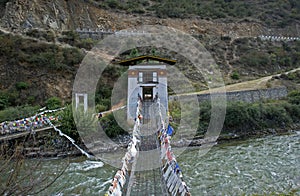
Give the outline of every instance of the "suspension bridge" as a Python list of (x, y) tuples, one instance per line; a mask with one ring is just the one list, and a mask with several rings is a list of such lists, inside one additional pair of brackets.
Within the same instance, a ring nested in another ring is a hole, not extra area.
[[(179, 195), (190, 195), (188, 188), (183, 179), (183, 175), (172, 151), (170, 143), (173, 132), (171, 127), (168, 124), (168, 116), (163, 112), (164, 108), (161, 104), (159, 98), (144, 100), (139, 96), (137, 100), (136, 115), (134, 127), (131, 141), (128, 146), (128, 150), (122, 160), (123, 165), (121, 169), (117, 171), (107, 192), (106, 195)], [(86, 152), (77, 145), (74, 140), (67, 135), (61, 132), (53, 123), (58, 119), (44, 114), (55, 112), (58, 110), (49, 110), (24, 119), (4, 123), (10, 126), (1, 125), (6, 131), (11, 130), (18, 131), (0, 137), (0, 141), (5, 141), (25, 136), (33, 132), (38, 132), (53, 129), (58, 132), (60, 136), (65, 137), (85, 156), (92, 159), (92, 155)], [(26, 125), (28, 130), (22, 129)]]
[[(190, 195), (189, 189), (183, 179), (183, 174), (176, 159), (171, 147), (171, 140), (174, 130), (169, 124), (166, 64), (175, 64), (174, 60), (165, 59), (153, 56), (141, 56), (140, 58), (136, 58), (119, 62), (120, 65), (129, 63), (131, 65), (128, 70), (128, 94), (127, 105), (119, 108), (127, 108), (127, 118), (128, 122), (134, 122), (130, 143), (128, 145), (127, 150), (122, 160), (122, 166), (113, 177), (110, 185), (105, 195), (167, 195), (179, 195), (183, 196)], [(0, 141), (12, 139), (23, 136), (34, 131), (42, 131), (50, 129), (54, 129), (61, 136), (67, 139), (84, 155), (88, 158), (95, 158), (77, 145), (73, 139), (62, 132), (54, 122), (58, 119), (46, 113), (56, 112), (58, 110), (50, 110), (39, 113), (34, 116), (11, 122), (5, 122), (1, 124), (1, 134)], [(76, 94), (76, 106), (82, 105), (87, 112), (88, 102), (87, 94), (81, 93)], [(148, 65), (142, 64), (136, 64), (143, 60), (147, 60)], [(153, 64), (153, 61), (165, 62), (164, 64), (158, 63)], [(151, 58), (152, 64), (148, 62)], [(79, 107), (74, 109), (79, 111)], [(83, 99), (79, 99), (82, 95)], [(83, 100), (83, 104), (79, 102)]]
[(142, 100), (141, 97), (138, 97), (135, 122), (131, 142), (129, 143), (128, 150), (122, 160), (122, 167), (116, 173), (108, 190), (105, 195), (177, 195), (190, 195), (189, 190), (183, 179), (182, 172), (172, 151), (170, 143), (173, 132), (172, 127), (168, 123), (168, 118), (162, 112), (163, 108), (161, 105), (159, 97), (153, 100)]
[(142, 56), (117, 62), (119, 65), (129, 65), (128, 74), (127, 121), (130, 122), (134, 121), (131, 141), (128, 146), (128, 150), (122, 160), (122, 165), (113, 178), (109, 187), (105, 195), (180, 195), (184, 196), (190, 194), (189, 190), (183, 179), (183, 175), (175, 156), (171, 147), (171, 139), (174, 129), (169, 125), (167, 82), (166, 66), (175, 64), (177, 61), (154, 56)]

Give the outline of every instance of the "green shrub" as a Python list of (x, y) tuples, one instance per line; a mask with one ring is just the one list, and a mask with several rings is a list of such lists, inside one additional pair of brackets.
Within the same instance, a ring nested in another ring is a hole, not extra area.
[(33, 30), (28, 30), (26, 33), (26, 35), (36, 38), (40, 38), (38, 39), (44, 38), (46, 41), (51, 42), (55, 40), (55, 36), (53, 32), (49, 31), (44, 31), (36, 29), (31, 29)]
[(131, 50), (129, 58), (131, 58), (135, 57), (140, 56), (139, 52), (137, 48), (135, 48)]
[(108, 0), (107, 3), (109, 7), (114, 9), (115, 8), (120, 8), (119, 2), (116, 0)]
[(108, 137), (115, 137), (119, 135), (123, 135), (127, 133), (118, 125), (118, 124), (114, 117), (113, 113), (111, 113), (101, 118), (100, 119), (100, 123), (101, 125)]
[(52, 97), (46, 100), (46, 107), (49, 109), (56, 109), (61, 107), (62, 106), (62, 102), (60, 98), (56, 97)]
[(67, 43), (73, 46), (74, 45), (76, 44), (77, 40), (79, 40), (79, 34), (77, 32), (73, 31), (63, 31), (62, 34), (64, 37), (59, 39), (61, 40), (60, 41)]
[(15, 84), (17, 90), (23, 90), (28, 88), (30, 86), (25, 82), (17, 82), (16, 85)]
[(79, 141), (80, 139), (79, 133), (78, 133), (74, 119), (72, 110), (72, 106), (71, 105), (67, 105), (65, 109), (59, 112), (58, 115), (60, 117), (59, 124), (61, 125), (60, 130), (62, 130), (62, 132), (66, 134), (72, 138), (76, 141)]
[(52, 48), (54, 49), (50, 49), (50, 48), (44, 52), (33, 54), (27, 60), (27, 62), (36, 66), (41, 67), (47, 67), (52, 69), (59, 70), (63, 69), (67, 67), (67, 63), (70, 61), (73, 61), (73, 58), (78, 59), (74, 57), (72, 58), (67, 58), (66, 60), (66, 56), (64, 54), (63, 50), (59, 49), (56, 47)]
[(201, 103), (200, 103), (199, 107), (200, 107), (199, 126), (197, 132), (197, 134), (203, 134), (207, 131), (209, 124), (211, 116), (211, 106), (210, 102), (206, 101)]
[(300, 106), (298, 105), (292, 104), (288, 102), (287, 102), (283, 104), (283, 106), (291, 118), (294, 123), (299, 123), (300, 121)]
[(158, 56), (159, 54), (159, 53), (156, 48), (151, 48), (150, 53), (150, 55), (154, 56)]
[(96, 112), (100, 113), (99, 112), (107, 111), (108, 109), (109, 108), (105, 105), (97, 104), (96, 107)]
[(3, 110), (0, 110), (0, 122), (6, 121), (10, 121), (19, 119), (24, 118), (31, 116), (32, 116), (38, 111), (39, 107), (40, 106), (19, 106), (15, 107), (9, 107)]
[(291, 118), (283, 106), (280, 104), (274, 103), (276, 104), (268, 104), (264, 105), (264, 110), (262, 116), (263, 114), (264, 123), (267, 127), (276, 128), (276, 127), (280, 127), (284, 124), (290, 124), (292, 120), (291, 119)]
[(100, 105), (105, 106), (105, 110), (109, 110), (109, 109), (111, 106), (111, 99), (96, 99), (97, 106), (98, 105)]
[(95, 102), (98, 104), (106, 106), (108, 108), (110, 108), (111, 104), (111, 99), (110, 99), (112, 92), (112, 88), (110, 86), (106, 85), (101, 85), (97, 90), (97, 91), (95, 95)]
[(292, 64), (292, 62), (291, 57), (286, 57), (288, 56), (284, 57), (281, 57), (278, 61), (279, 65), (284, 66), (291, 66)]
[(300, 91), (295, 90), (290, 92), (289, 92), (288, 96), (288, 100), (290, 103), (299, 105), (300, 103)]
[[(249, 131), (258, 130), (262, 130), (268, 128), (284, 128), (294, 123), (299, 123), (300, 119), (300, 109), (299, 105), (293, 104), (284, 100), (280, 100), (278, 101), (271, 101), (264, 103), (261, 102), (257, 103), (231, 102), (228, 103), (226, 110), (226, 114), (223, 128), (222, 132), (225, 133), (231, 132), (229, 133), (246, 133)], [(200, 112), (199, 125), (197, 133), (199, 135), (203, 135), (207, 130), (211, 117), (211, 107), (210, 102), (204, 102), (200, 104)]]
[(7, 95), (3, 93), (1, 93), (0, 96), (0, 110), (2, 110), (8, 107), (9, 103), (9, 99), (8, 95)]
[(20, 92), (16, 91), (18, 90), (13, 89), (9, 91), (4, 93), (6, 97), (7, 95), (8, 99), (8, 105), (11, 106), (15, 106), (19, 104), (18, 101), (19, 96)]
[(170, 115), (175, 123), (179, 123), (181, 118), (181, 110), (180, 103), (177, 101), (170, 101), (168, 104)]
[(28, 96), (27, 99), (27, 103), (30, 104), (34, 104), (35, 100), (35, 97), (33, 96)]
[(61, 63), (68, 66), (72, 66), (71, 67), (77, 64), (80, 64), (84, 56), (83, 55), (79, 49), (71, 48), (64, 48), (62, 51), (63, 59)]
[(247, 122), (249, 118), (249, 116), (247, 110), (247, 104), (242, 102), (232, 102), (227, 105), (226, 111), (226, 115), (225, 119), (224, 126), (229, 129), (242, 129), (242, 125), (243, 126), (248, 123)]
[(78, 49), (70, 48), (59, 48), (55, 46), (51, 47), (53, 48), (48, 48), (43, 51), (41, 51), (32, 54), (23, 60), (32, 65), (40, 67), (46, 67), (57, 70), (60, 70), (68, 68), (73, 68), (74, 65), (78, 64), (82, 61), (83, 57), (83, 56), (82, 52)]
[(76, 47), (80, 48), (84, 48), (88, 50), (91, 50), (93, 47), (97, 42), (90, 38), (85, 38), (87, 39), (82, 39), (80, 40), (76, 43), (75, 44)]
[(268, 54), (262, 52), (256, 51), (250, 51), (250, 52), (245, 54), (241, 56), (240, 60), (242, 64), (255, 67), (267, 65), (271, 62)]
[(235, 71), (231, 74), (231, 78), (235, 80), (239, 80), (240, 79), (240, 75), (239, 74), (237, 71)]
[(69, 136), (76, 141), (79, 142), (81, 141), (81, 137), (91, 133), (91, 131), (95, 131), (98, 121), (96, 116), (93, 111), (87, 110), (89, 111), (84, 112), (83, 107), (79, 106), (80, 107), (76, 110), (78, 111), (73, 111), (72, 105), (67, 105), (64, 110), (60, 111), (57, 115), (61, 117), (60, 118), (59, 122), (61, 126), (60, 129), (61, 131)]

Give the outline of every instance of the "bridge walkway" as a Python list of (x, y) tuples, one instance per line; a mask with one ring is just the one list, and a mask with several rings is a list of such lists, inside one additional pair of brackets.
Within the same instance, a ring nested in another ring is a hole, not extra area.
[(137, 159), (136, 170), (134, 174), (133, 181), (130, 193), (128, 191), (126, 195), (130, 195), (134, 196), (141, 195), (152, 195), (167, 196), (168, 194), (165, 184), (162, 179), (160, 155), (159, 145), (158, 143), (155, 124), (151, 115), (151, 107), (154, 102), (143, 102), (143, 107), (142, 111), (143, 119), (143, 123), (141, 127), (141, 141), (139, 145), (139, 155)]

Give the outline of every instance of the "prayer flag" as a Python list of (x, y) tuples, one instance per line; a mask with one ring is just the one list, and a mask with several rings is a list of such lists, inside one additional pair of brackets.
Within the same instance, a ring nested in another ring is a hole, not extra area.
[(169, 125), (168, 124), (167, 135), (172, 136), (174, 129)]

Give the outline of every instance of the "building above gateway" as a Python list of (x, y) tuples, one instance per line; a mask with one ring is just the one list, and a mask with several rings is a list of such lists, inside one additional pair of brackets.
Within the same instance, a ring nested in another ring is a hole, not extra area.
[(117, 64), (129, 66), (128, 73), (128, 86), (127, 109), (127, 120), (130, 121), (134, 120), (136, 112), (136, 105), (139, 97), (145, 102), (153, 102), (156, 98), (160, 98), (160, 102), (167, 113), (168, 107), (168, 102), (167, 79), (167, 65), (173, 65), (177, 62), (174, 60), (168, 59), (155, 56), (140, 56), (134, 58), (123, 60), (115, 63)]

